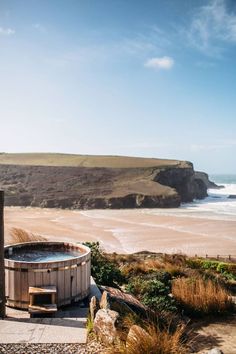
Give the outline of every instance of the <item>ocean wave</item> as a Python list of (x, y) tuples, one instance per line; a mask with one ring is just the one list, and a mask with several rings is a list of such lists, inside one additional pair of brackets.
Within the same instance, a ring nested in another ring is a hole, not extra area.
[(190, 203), (183, 203), (180, 208), (170, 209), (146, 209), (142, 211), (145, 213), (160, 215), (182, 217), (203, 218), (217, 220), (236, 220), (236, 199), (230, 199), (228, 195), (236, 195), (236, 184), (233, 183), (229, 184), (224, 184), (224, 188), (220, 189), (212, 189), (208, 190), (208, 197), (202, 200), (195, 200)]

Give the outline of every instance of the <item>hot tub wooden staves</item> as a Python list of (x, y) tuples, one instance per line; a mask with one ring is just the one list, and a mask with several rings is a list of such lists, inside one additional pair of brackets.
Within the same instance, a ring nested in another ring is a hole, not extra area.
[[(5, 247), (5, 259), (6, 291), (7, 305), (13, 307), (24, 309), (28, 309), (30, 300), (29, 291), (29, 287), (39, 287), (56, 286), (56, 303), (58, 307), (64, 305), (84, 299), (89, 295), (90, 287), (90, 276), (91, 270), (90, 249), (84, 245), (59, 242), (29, 242), (21, 244), (16, 244)], [(33, 262), (17, 261), (10, 259), (10, 254), (18, 248), (24, 248), (27, 252), (37, 249), (41, 251), (45, 247), (50, 248), (53, 250), (60, 248), (65, 250), (78, 251), (80, 254), (71, 259), (61, 261), (39, 262)]]

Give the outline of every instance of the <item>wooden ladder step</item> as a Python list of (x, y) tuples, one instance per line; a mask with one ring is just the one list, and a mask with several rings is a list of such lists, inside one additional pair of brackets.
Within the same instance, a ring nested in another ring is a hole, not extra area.
[(57, 305), (55, 304), (41, 304), (39, 305), (29, 305), (29, 307), (28, 309), (30, 313), (53, 313), (57, 311)]
[(29, 294), (55, 294), (57, 291), (56, 286), (45, 286), (41, 287), (29, 287)]

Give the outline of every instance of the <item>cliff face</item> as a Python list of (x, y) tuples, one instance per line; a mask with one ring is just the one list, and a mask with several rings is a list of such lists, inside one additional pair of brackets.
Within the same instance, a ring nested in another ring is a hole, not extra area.
[(225, 187), (223, 186), (218, 185), (213, 182), (209, 180), (209, 177), (207, 173), (198, 171), (195, 171), (195, 179), (199, 179), (199, 180), (203, 181), (203, 182), (207, 187), (209, 189), (220, 189)]
[(57, 166), (4, 165), (0, 165), (0, 189), (5, 190), (5, 204), (9, 206), (23, 206), (68, 208), (72, 209), (137, 208), (157, 208), (178, 207), (181, 202), (189, 202), (196, 198), (204, 198), (207, 194), (207, 188), (205, 178), (195, 174), (192, 164), (187, 162), (173, 161), (169, 164), (157, 163), (157, 167), (144, 166), (129, 168), (79, 167)]
[(155, 181), (168, 186), (175, 189), (181, 198), (181, 202), (190, 202), (194, 199), (204, 199), (207, 195), (207, 188), (206, 180), (202, 179), (200, 175), (196, 175), (196, 173), (193, 169), (192, 164), (187, 168), (181, 168), (183, 169), (175, 168), (168, 168), (157, 172), (157, 173), (154, 179)]

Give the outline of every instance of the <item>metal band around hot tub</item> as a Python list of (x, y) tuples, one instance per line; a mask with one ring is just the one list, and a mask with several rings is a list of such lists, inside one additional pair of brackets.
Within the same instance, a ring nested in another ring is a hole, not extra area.
[(89, 259), (85, 261), (83, 261), (80, 263), (74, 264), (70, 266), (59, 267), (49, 268), (44, 268), (46, 269), (40, 268), (34, 268), (36, 269), (30, 268), (17, 268), (5, 266), (6, 271), (7, 270), (23, 272), (50, 272), (64, 270), (72, 269), (76, 268), (80, 266), (82, 266), (91, 261)]

